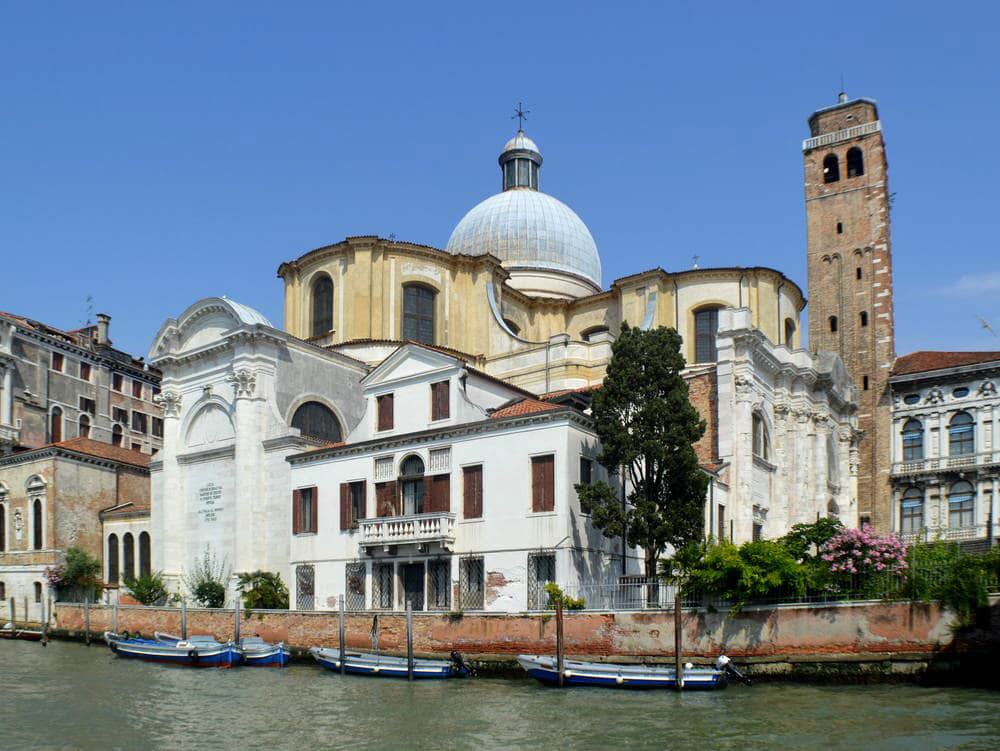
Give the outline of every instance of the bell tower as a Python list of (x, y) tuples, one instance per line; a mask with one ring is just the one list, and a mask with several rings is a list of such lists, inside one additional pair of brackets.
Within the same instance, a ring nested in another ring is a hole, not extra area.
[(809, 349), (839, 353), (859, 392), (858, 426), (862, 433), (858, 449), (858, 507), (861, 520), (884, 532), (891, 527), (890, 448), (891, 417), (888, 378), (895, 358), (888, 169), (881, 124), (875, 101), (866, 98), (850, 99), (842, 92), (836, 104), (815, 111), (808, 120), (810, 135), (803, 143), (807, 232), (809, 311)]

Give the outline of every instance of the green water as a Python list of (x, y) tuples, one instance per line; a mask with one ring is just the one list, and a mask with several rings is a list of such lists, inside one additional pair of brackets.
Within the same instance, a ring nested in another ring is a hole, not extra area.
[(0, 749), (255, 749), (259, 748), (440, 749), (572, 748), (809, 749), (1000, 749), (1000, 694), (984, 690), (923, 688), (914, 686), (824, 687), (772, 684), (707, 693), (629, 692), (601, 689), (549, 690), (529, 680), (475, 679), (412, 683), (388, 679), (342, 676), (305, 664), (282, 670), (257, 668), (196, 670), (115, 658), (106, 647), (54, 642), (48, 646), (0, 640)]

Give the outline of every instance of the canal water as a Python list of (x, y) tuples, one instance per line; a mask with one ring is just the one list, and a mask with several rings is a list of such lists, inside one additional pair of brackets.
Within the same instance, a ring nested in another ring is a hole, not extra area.
[(292, 748), (298, 751), (323, 748), (368, 749), (536, 749), (540, 748), (771, 749), (1000, 749), (1000, 694), (984, 690), (903, 686), (835, 687), (771, 684), (706, 693), (628, 692), (603, 689), (549, 690), (529, 680), (477, 679), (419, 683), (338, 675), (306, 664), (288, 668), (186, 669), (115, 658), (105, 646), (55, 642), (47, 646), (2, 640), (0, 644), (0, 749), (249, 749)]

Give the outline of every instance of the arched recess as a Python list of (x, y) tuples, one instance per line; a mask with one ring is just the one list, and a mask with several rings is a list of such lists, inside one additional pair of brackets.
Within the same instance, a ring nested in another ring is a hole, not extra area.
[(231, 416), (231, 408), (223, 399), (213, 396), (192, 411), (191, 415), (188, 419), (185, 431), (185, 442), (188, 447), (206, 446), (235, 439), (235, 432)]
[(436, 309), (438, 297), (438, 290), (428, 284), (421, 282), (407, 282), (402, 285), (402, 314), (400, 318), (400, 339), (432, 345), (436, 343), (437, 336), (438, 317)]
[(50, 443), (58, 443), (62, 441), (63, 433), (63, 412), (60, 407), (56, 406), (52, 408), (50, 415)]
[(794, 347), (794, 338), (796, 330), (796, 326), (795, 321), (791, 318), (786, 318), (784, 324), (784, 342), (790, 349)]
[(864, 175), (864, 159), (862, 150), (858, 147), (853, 147), (848, 150), (846, 155), (847, 169), (847, 177), (852, 178)]
[(333, 328), (334, 292), (333, 282), (329, 275), (324, 272), (320, 272), (313, 276), (310, 286), (310, 337), (320, 337), (330, 332)]
[(753, 456), (771, 462), (771, 442), (770, 431), (767, 420), (763, 412), (759, 409), (755, 409), (752, 414), (752, 450)]
[(326, 405), (316, 400), (309, 400), (300, 404), (295, 410), (290, 421), (291, 427), (299, 429), (303, 436), (335, 443), (343, 440), (343, 431), (342, 424), (334, 411)]
[(126, 581), (135, 578), (135, 547), (134, 538), (131, 533), (126, 533), (123, 537), (123, 575)]
[(832, 183), (840, 180), (840, 171), (839, 160), (836, 154), (831, 153), (824, 157), (822, 169), (823, 179), (824, 183)]
[(581, 336), (582, 340), (587, 342), (591, 341), (595, 336), (609, 332), (609, 327), (604, 325), (595, 325), (597, 326), (592, 326), (582, 331)]
[(144, 531), (139, 534), (139, 576), (148, 576), (151, 572), (151, 544), (149, 532)]
[(107, 583), (115, 585), (119, 583), (119, 543), (117, 535), (113, 533), (108, 536), (107, 545)]

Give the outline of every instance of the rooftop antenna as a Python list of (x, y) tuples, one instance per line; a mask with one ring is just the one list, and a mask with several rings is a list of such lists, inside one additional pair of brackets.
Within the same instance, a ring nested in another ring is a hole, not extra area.
[(394, 233), (390, 233), (388, 239), (391, 241), (395, 242), (396, 238), (396, 234)]
[(530, 114), (530, 110), (524, 110), (523, 103), (519, 101), (515, 109), (515, 114), (511, 116), (512, 121), (515, 117), (518, 121), (518, 130), (523, 132), (523, 121), (527, 119), (527, 115)]
[(977, 315), (977, 318), (980, 323), (981, 327), (988, 332), (995, 338), (1000, 338), (1000, 337), (994, 329), (986, 319), (982, 315)]
[(692, 269), (698, 269), (699, 265), (700, 255), (696, 254), (692, 256)]
[(88, 294), (85, 300), (85, 308), (86, 318), (83, 323), (83, 327), (89, 327), (92, 323), (94, 308), (94, 298)]

